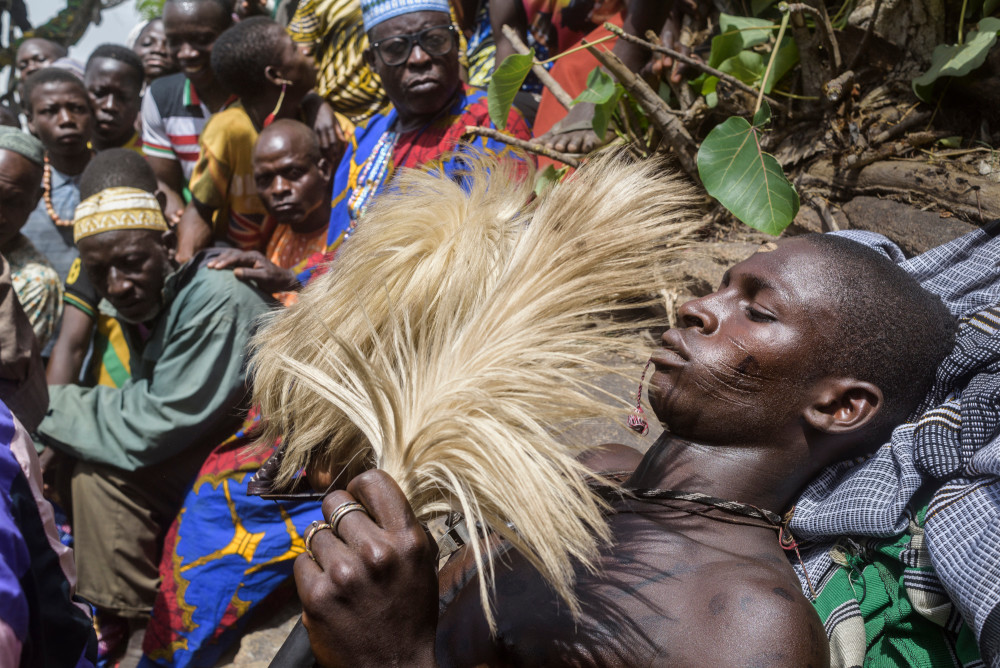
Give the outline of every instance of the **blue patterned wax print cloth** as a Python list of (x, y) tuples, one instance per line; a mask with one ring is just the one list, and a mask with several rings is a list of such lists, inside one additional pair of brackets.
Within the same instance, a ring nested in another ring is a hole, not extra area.
[[(291, 578), (294, 559), (305, 550), (303, 533), (312, 521), (322, 517), (320, 501), (276, 502), (247, 495), (247, 482), (274, 449), (257, 450), (246, 447), (250, 440), (243, 431), (215, 449), (202, 467), (166, 537), (160, 566), (161, 586), (144, 640), (141, 667), (168, 666), (179, 668), (190, 666), (212, 666), (240, 637), (252, 613)], [(253, 426), (249, 418), (243, 430)]]

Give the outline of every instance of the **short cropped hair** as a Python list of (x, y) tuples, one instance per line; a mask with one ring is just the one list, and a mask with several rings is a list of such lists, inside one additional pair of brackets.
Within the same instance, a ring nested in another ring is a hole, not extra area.
[(0, 126), (6, 126), (20, 128), (20, 122), (16, 113), (6, 104), (0, 103)]
[(68, 70), (62, 68), (50, 66), (37, 71), (25, 80), (23, 86), (22, 103), (27, 114), (31, 115), (33, 110), (31, 99), (33, 91), (40, 86), (51, 83), (66, 83), (76, 87), (83, 96), (89, 100), (89, 95), (83, 82), (74, 74)]
[(141, 189), (154, 194), (158, 188), (157, 180), (151, 167), (141, 155), (131, 149), (115, 148), (99, 152), (90, 161), (82, 174), (80, 182), (80, 199), (84, 200), (105, 189), (115, 187), (128, 187)]
[(21, 41), (17, 48), (20, 50), (21, 46), (27, 43), (34, 41), (44, 42), (52, 46), (57, 54), (57, 58), (62, 58), (68, 56), (68, 50), (66, 46), (59, 42), (41, 37), (31, 37)]
[(266, 67), (277, 63), (279, 43), (284, 33), (283, 27), (269, 18), (257, 16), (245, 19), (223, 32), (216, 41), (211, 54), (211, 67), (216, 77), (228, 91), (240, 97), (253, 97), (261, 88), (261, 82)]
[(98, 46), (91, 54), (87, 61), (85, 70), (89, 70), (95, 60), (102, 59), (110, 59), (120, 61), (129, 67), (133, 74), (136, 85), (141, 88), (145, 75), (144, 68), (141, 59), (135, 52), (128, 48), (121, 45), (108, 43)]
[(230, 0), (165, 0), (164, 4), (181, 2), (193, 4), (209, 3), (217, 5), (222, 11), (222, 15), (224, 18), (226, 28), (233, 23), (232, 16), (234, 3)]
[(880, 433), (886, 432), (909, 417), (930, 389), (938, 366), (952, 350), (957, 324), (939, 297), (927, 291), (911, 276), (881, 253), (862, 244), (838, 235), (814, 234), (801, 237), (821, 252), (822, 257), (815, 269), (823, 284), (828, 302), (833, 304), (838, 317), (822, 326), (827, 349), (820, 359), (820, 373), (847, 376), (876, 385), (883, 391), (884, 404), (872, 427)]
[(308, 160), (314, 163), (318, 163), (323, 157), (318, 137), (312, 128), (300, 121), (292, 119), (278, 119), (266, 128), (262, 130), (258, 138), (257, 145), (264, 139), (277, 132), (286, 131), (304, 137), (306, 140), (308, 152), (306, 156)]

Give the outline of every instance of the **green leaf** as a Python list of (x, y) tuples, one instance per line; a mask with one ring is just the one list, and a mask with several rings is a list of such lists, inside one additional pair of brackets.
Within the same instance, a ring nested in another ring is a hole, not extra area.
[(729, 15), (722, 12), (719, 17), (720, 34), (713, 38), (709, 58), (709, 65), (717, 68), (724, 61), (734, 56), (743, 50), (767, 41), (775, 24), (767, 20)]
[(150, 20), (162, 15), (163, 11), (164, 0), (137, 0), (135, 7), (136, 10), (143, 19)]
[(784, 40), (775, 57), (775, 60), (768, 80), (764, 86), (764, 93), (770, 93), (773, 89), (774, 85), (780, 81), (794, 66), (798, 64), (800, 56), (798, 48), (795, 40), (789, 37)]
[(671, 104), (673, 97), (673, 92), (667, 82), (661, 79), (658, 86), (658, 96), (669, 105)]
[(534, 57), (534, 51), (528, 54), (513, 54), (509, 56), (496, 68), (488, 85), (487, 94), (487, 100), (490, 117), (496, 128), (501, 130), (505, 129), (508, 115), (514, 99), (531, 69)]
[(962, 136), (949, 136), (938, 139), (938, 143), (944, 147), (949, 148), (955, 149), (960, 148), (962, 141)]
[(766, 101), (762, 101), (761, 107), (755, 114), (753, 120), (753, 128), (762, 128), (770, 122), (771, 118), (771, 109)]
[(766, 62), (761, 54), (751, 51), (742, 51), (721, 63), (717, 69), (731, 75), (745, 83), (753, 85), (762, 79), (766, 68)]
[(582, 102), (587, 102), (595, 104), (601, 104), (608, 101), (615, 93), (616, 85), (615, 79), (602, 70), (600, 67), (597, 67), (588, 74), (587, 86), (573, 102), (575, 104)]
[(740, 220), (752, 227), (769, 234), (777, 235), (790, 224), (799, 208), (799, 196), (774, 157), (761, 151), (758, 130), (741, 117), (731, 117), (713, 129), (703, 141), (697, 156), (699, 175), (707, 191)]
[(705, 97), (706, 103), (709, 108), (716, 108), (718, 101), (716, 91), (719, 81), (718, 77), (703, 74), (696, 79), (691, 81), (691, 85), (696, 88), (699, 94)]
[(983, 7), (982, 15), (985, 17), (992, 15), (1000, 6), (1000, 0), (985, 0)]
[(534, 192), (536, 196), (540, 196), (546, 191), (560, 182), (567, 173), (569, 168), (566, 166), (556, 169), (552, 164), (548, 164), (544, 170), (537, 174), (534, 187)]
[(603, 139), (607, 133), (608, 125), (620, 98), (624, 93), (624, 88), (619, 84), (614, 84), (611, 97), (604, 101), (595, 105), (595, 111), (592, 123), (592, 127), (595, 133), (599, 138)]
[(752, 0), (751, 5), (751, 11), (754, 16), (758, 16), (764, 11), (774, 4), (777, 0)]
[(607, 131), (610, 120), (615, 110), (618, 101), (624, 92), (624, 88), (612, 77), (605, 72), (601, 68), (597, 67), (590, 72), (587, 83), (587, 88), (580, 93), (572, 104), (587, 102), (595, 105), (592, 127), (597, 136), (603, 138)]
[(997, 33), (1000, 29), (1000, 19), (989, 17), (979, 21), (976, 30), (971, 31), (962, 45), (938, 45), (933, 52), (930, 68), (922, 75), (912, 81), (913, 90), (920, 99), (926, 102), (932, 101), (934, 85), (941, 77), (958, 77), (966, 75), (983, 64), (990, 50), (997, 40)]

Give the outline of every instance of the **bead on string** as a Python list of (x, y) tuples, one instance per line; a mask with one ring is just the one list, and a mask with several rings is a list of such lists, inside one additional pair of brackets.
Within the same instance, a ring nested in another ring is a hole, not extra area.
[(630, 429), (643, 436), (647, 434), (649, 430), (648, 422), (645, 416), (641, 403), (642, 388), (645, 376), (651, 363), (651, 359), (646, 364), (640, 378), (639, 385), (636, 397), (636, 405), (627, 418), (627, 424)]

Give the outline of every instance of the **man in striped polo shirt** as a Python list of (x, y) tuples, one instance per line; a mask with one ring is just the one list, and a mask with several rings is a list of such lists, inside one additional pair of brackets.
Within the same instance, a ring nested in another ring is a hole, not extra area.
[(150, 86), (142, 104), (143, 150), (167, 199), (166, 210), (169, 216), (185, 208), (183, 194), (199, 154), (198, 139), (209, 117), (229, 105), (230, 97), (217, 82), (209, 65), (212, 48), (217, 37), (232, 24), (230, 7), (225, 0), (166, 0), (163, 12), (164, 30), (172, 58), (178, 63), (181, 72), (156, 79)]

